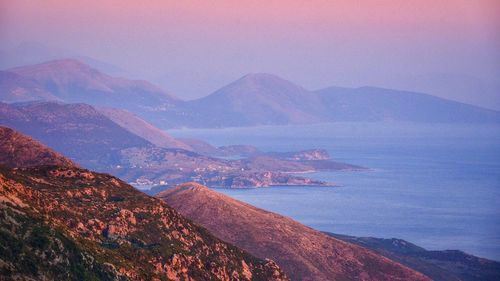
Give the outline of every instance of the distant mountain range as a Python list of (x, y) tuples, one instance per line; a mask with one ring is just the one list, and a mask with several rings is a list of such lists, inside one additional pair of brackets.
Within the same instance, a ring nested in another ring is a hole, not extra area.
[[(12, 104), (0, 103), (0, 124), (11, 127), (39, 140), (59, 152), (68, 156), (83, 167), (110, 173), (123, 179), (138, 185), (158, 185), (150, 192), (157, 192), (174, 185), (188, 181), (197, 181), (210, 186), (219, 187), (256, 187), (278, 185), (309, 185), (330, 186), (334, 184), (292, 175), (291, 172), (298, 172), (328, 170), (355, 170), (363, 168), (347, 164), (332, 161), (327, 152), (319, 150), (285, 153), (266, 153), (250, 146), (230, 146), (218, 148), (201, 141), (185, 140), (177, 139), (156, 128), (136, 115), (123, 110), (107, 108), (98, 108), (85, 104), (66, 104), (54, 102), (27, 102)], [(223, 159), (229, 156), (244, 157), (241, 159)]]
[(437, 123), (500, 123), (500, 112), (420, 93), (371, 87), (351, 88), (331, 87), (315, 91), (309, 91), (291, 82), (271, 74), (249, 74), (203, 98), (190, 101), (184, 101), (161, 89), (145, 81), (131, 80), (110, 76), (74, 59), (67, 59), (15, 68), (0, 72), (0, 102), (18, 102), (40, 100), (64, 101), (68, 103), (81, 102), (103, 107), (110, 107), (129, 110), (161, 128), (180, 128), (184, 127), (209, 128), (240, 126), (302, 124), (325, 122), (355, 121), (364, 122), (414, 122)]
[[(0, 85), (0, 89), (10, 90), (2, 93), (2, 101), (14, 102), (39, 100), (41, 96), (48, 100), (55, 100), (70, 103), (86, 103), (91, 105), (115, 107), (140, 112), (169, 107), (177, 101), (175, 97), (163, 90), (145, 81), (112, 77), (74, 59), (65, 59), (27, 66), (14, 68), (0, 73), (0, 81), (7, 81), (7, 86)], [(13, 74), (18, 75), (15, 85), (9, 77)], [(16, 98), (19, 93), (23, 93), (17, 101)], [(35, 93), (32, 97), (29, 93)]]

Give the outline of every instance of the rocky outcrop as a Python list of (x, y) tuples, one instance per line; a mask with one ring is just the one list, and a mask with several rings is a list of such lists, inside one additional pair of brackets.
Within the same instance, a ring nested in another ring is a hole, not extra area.
[[(185, 280), (289, 280), (273, 261), (257, 258), (211, 235), (207, 230), (192, 223), (159, 199), (150, 197), (112, 176), (93, 172), (73, 166), (30, 166), (35, 161), (28, 161), (29, 167), (18, 166), (15, 170), (0, 165), (0, 274), (9, 278), (45, 280)], [(45, 147), (40, 147), (40, 151), (51, 151)], [(11, 142), (17, 142), (15, 137)], [(0, 156), (5, 152), (0, 150)]]
[(215, 235), (220, 238), (246, 250), (258, 257), (268, 257), (274, 260), (294, 280), (429, 280), (427, 277), (398, 263), (392, 261), (364, 248), (330, 237), (325, 234), (305, 226), (289, 218), (257, 208), (229, 197), (196, 183), (187, 183), (158, 194), (158, 197), (164, 200), (182, 214), (205, 227)]
[[(47, 237), (36, 238), (43, 244), (57, 245), (61, 239), (69, 240), (73, 248), (99, 263), (117, 274), (132, 280), (185, 280), (189, 278), (197, 280), (288, 280), (273, 262), (257, 259), (243, 251), (212, 236), (204, 229), (183, 218), (180, 214), (158, 199), (150, 197), (137, 191), (132, 187), (109, 175), (94, 173), (73, 167), (69, 168), (48, 166), (13, 170), (0, 169), (0, 207), (8, 213), (22, 214), (22, 218), (45, 222), (41, 225), (48, 229)], [(41, 275), (46, 271), (57, 271), (50, 265), (46, 267), (35, 259), (31, 267), (16, 262), (16, 257), (1, 251), (0, 256), (0, 269), (24, 277)], [(6, 215), (2, 223), (15, 241), (22, 239), (18, 231), (7, 227), (10, 217)], [(67, 257), (66, 248), (50, 248), (56, 261)], [(63, 262), (56, 266), (69, 275), (73, 269)], [(99, 275), (97, 270), (90, 265), (85, 269)], [(14, 242), (5, 241), (5, 247), (12, 248)]]

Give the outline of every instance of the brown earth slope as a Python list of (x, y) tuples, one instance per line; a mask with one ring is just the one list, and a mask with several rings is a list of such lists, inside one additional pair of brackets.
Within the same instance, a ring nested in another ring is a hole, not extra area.
[(177, 148), (192, 151), (194, 150), (187, 144), (173, 137), (142, 119), (133, 113), (125, 110), (106, 107), (98, 108), (98, 111), (128, 131), (145, 139), (156, 146), (164, 148)]
[(48, 148), (42, 144), (11, 129), (6, 127), (0, 126), (0, 163), (3, 165), (14, 168), (15, 167), (27, 167), (43, 165), (72, 166), (76, 165), (72, 161), (64, 157), (58, 153)]
[(158, 196), (185, 216), (205, 227), (215, 235), (223, 240), (234, 244), (260, 258), (270, 258), (276, 261), (281, 268), (295, 280), (429, 280), (425, 276), (366, 249), (328, 236), (320, 232), (305, 226), (289, 218), (257, 208), (224, 195), (195, 183), (188, 183), (160, 193)]
[[(23, 168), (24, 163), (31, 165), (34, 161), (0, 162), (0, 280), (288, 280), (273, 261), (258, 259), (235, 247), (214, 237), (204, 229), (191, 222), (160, 200), (143, 194), (120, 180), (109, 175), (97, 173), (75, 167), (43, 166)], [(52, 152), (39, 144), (36, 155)], [(51, 159), (41, 158), (36, 164), (53, 164)], [(17, 144), (17, 134), (11, 134), (11, 143)], [(2, 164), (12, 164), (16, 169), (7, 168)], [(21, 146), (29, 138), (23, 137)], [(0, 156), (7, 151), (0, 150)]]

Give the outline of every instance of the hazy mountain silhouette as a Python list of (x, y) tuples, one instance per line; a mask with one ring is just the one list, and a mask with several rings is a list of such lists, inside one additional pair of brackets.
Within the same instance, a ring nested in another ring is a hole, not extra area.
[[(78, 102), (101, 106), (108, 106), (133, 110), (141, 112), (170, 106), (178, 100), (175, 97), (161, 89), (145, 81), (120, 78), (110, 76), (74, 59), (64, 59), (10, 69), (8, 71), (37, 82), (42, 89), (50, 93), (54, 96), (63, 101), (69, 103), (78, 103)], [(35, 100), (39, 99), (36, 95), (30, 100)]]
[(324, 105), (329, 108), (328, 119), (334, 121), (395, 121), (457, 123), (481, 123), (500, 122), (500, 112), (445, 99), (425, 94), (412, 92), (372, 87), (350, 88), (331, 87), (313, 92), (320, 97)]
[(420, 93), (371, 87), (351, 88), (331, 87), (315, 91), (309, 91), (291, 82), (271, 74), (249, 74), (227, 85), (205, 97), (190, 101), (182, 101), (163, 90), (145, 81), (131, 80), (109, 76), (77, 60), (67, 59), (10, 69), (5, 72), (0, 72), (0, 101), (11, 102), (34, 100), (57, 100), (70, 103), (81, 102), (93, 105), (125, 109), (141, 116), (159, 128), (176, 128), (187, 127), (206, 128), (240, 126), (301, 124), (342, 121), (379, 122), (472, 123), (500, 123), (500, 112)]

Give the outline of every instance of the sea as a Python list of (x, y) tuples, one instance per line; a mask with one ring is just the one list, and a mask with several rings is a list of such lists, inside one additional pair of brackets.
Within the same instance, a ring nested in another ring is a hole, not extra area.
[(334, 123), (293, 126), (264, 126), (245, 128), (203, 129), (179, 129), (166, 131), (177, 137), (202, 139), (216, 146), (239, 144), (253, 145), (264, 151), (293, 151), (316, 148), (326, 149), (334, 160), (362, 166), (370, 169), (363, 171), (342, 171), (301, 174), (312, 178), (335, 182), (338, 187), (279, 186), (266, 188), (222, 189), (216, 190), (234, 198), (267, 210), (287, 216), (318, 230), (348, 235), (403, 239), (430, 250), (458, 249), (485, 258), (500, 260), (500, 125), (387, 123)]

